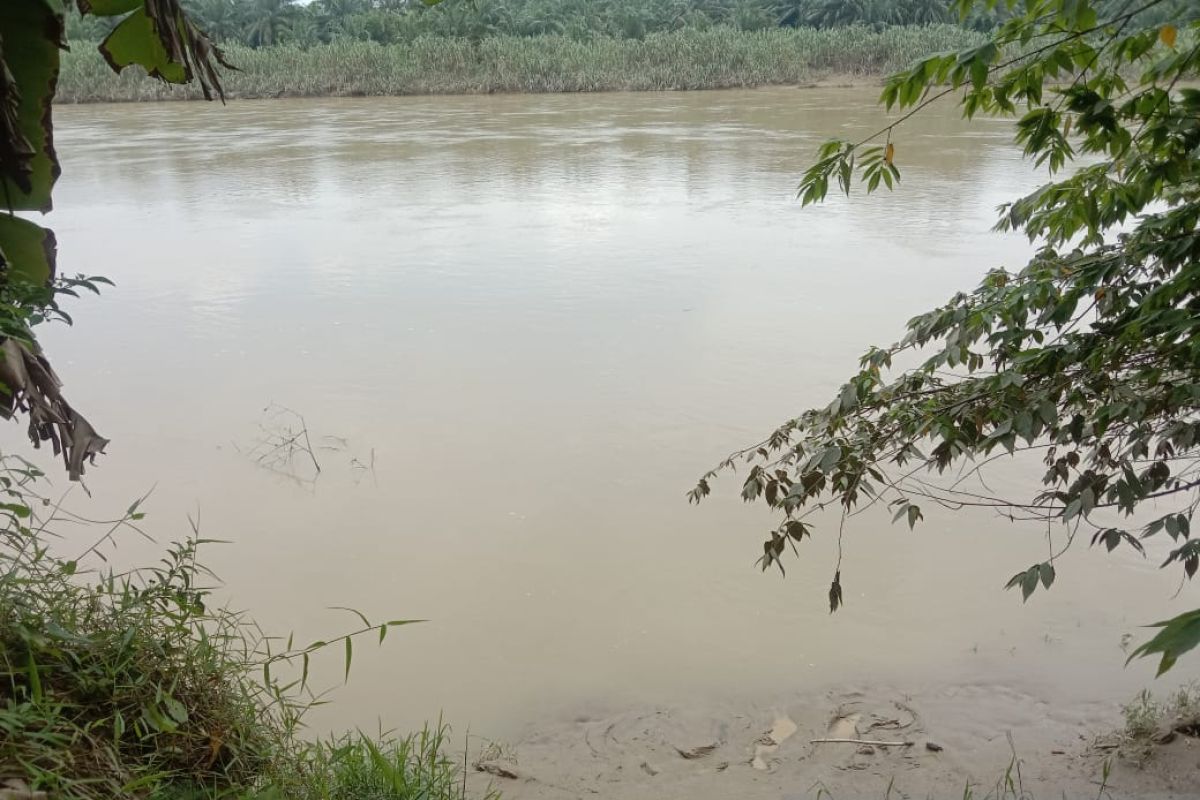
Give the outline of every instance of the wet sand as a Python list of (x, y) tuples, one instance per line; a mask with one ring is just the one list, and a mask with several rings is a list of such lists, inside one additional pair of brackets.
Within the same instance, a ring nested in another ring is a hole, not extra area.
[(1200, 784), (1200, 739), (1184, 734), (1159, 747), (1143, 766), (1117, 756), (1115, 741), (1122, 722), (1118, 703), (1062, 704), (999, 685), (958, 685), (909, 694), (885, 687), (862, 687), (781, 699), (776, 703), (704, 708), (646, 707), (540, 725), (513, 743), (497, 743), (474, 757), (472, 781), (477, 791), (491, 783), (511, 800), (603, 797), (610, 800), (756, 798), (866, 797), (1195, 798)]

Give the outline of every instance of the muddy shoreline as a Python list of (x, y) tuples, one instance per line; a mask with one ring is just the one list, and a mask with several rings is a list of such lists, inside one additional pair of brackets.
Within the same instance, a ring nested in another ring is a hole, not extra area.
[(1119, 702), (1061, 703), (1003, 685), (961, 685), (910, 693), (894, 688), (860, 687), (781, 698), (776, 702), (707, 707), (642, 707), (539, 724), (512, 742), (487, 743), (473, 757), (472, 781), (479, 790), (491, 784), (513, 800), (604, 797), (616, 800), (671, 799), (854, 797), (1038, 797), (1193, 798), (1200, 783), (1200, 739), (1190, 734), (1170, 735), (1141, 765), (1126, 757), (1118, 747), (1123, 721)]
[[(225, 101), (293, 100), (310, 99), (426, 97), (476, 97), (497, 95), (508, 96), (561, 94), (609, 95), (613, 94), (684, 93), (748, 91), (778, 89), (852, 89), (881, 87), (888, 74), (882, 73), (832, 73), (815, 77), (810, 80), (754, 84), (738, 84), (691, 88), (624, 88), (618, 87), (585, 91), (501, 91), (494, 90), (462, 91), (423, 91), (388, 93), (377, 93), (352, 89), (319, 92), (293, 91), (289, 90), (266, 92), (226, 90)], [(133, 96), (125, 94), (79, 94), (66, 90), (54, 103), (60, 106), (73, 106), (172, 103), (181, 102), (204, 101), (200, 94), (175, 87), (155, 84), (144, 93)]]

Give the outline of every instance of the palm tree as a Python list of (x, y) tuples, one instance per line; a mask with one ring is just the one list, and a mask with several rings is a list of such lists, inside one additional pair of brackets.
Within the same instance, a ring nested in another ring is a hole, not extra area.
[(287, 29), (297, 10), (293, 0), (254, 0), (249, 5), (245, 31), (246, 41), (253, 46), (268, 46), (278, 42), (281, 34)]
[(906, 3), (903, 24), (929, 24), (949, 21), (949, 9), (947, 4), (941, 0), (910, 0)]
[(234, 0), (192, 0), (187, 5), (187, 9), (199, 26), (213, 39), (219, 41), (236, 39), (240, 37), (244, 29), (244, 5)]

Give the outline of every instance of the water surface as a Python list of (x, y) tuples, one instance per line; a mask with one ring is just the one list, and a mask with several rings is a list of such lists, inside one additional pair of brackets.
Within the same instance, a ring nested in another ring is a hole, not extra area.
[[(183, 536), (197, 512), (205, 535), (235, 541), (210, 552), (234, 605), (251, 608), (268, 627), (316, 638), (353, 622), (327, 606), (355, 606), (371, 616), (431, 619), (356, 652), (356, 673), (317, 722), (344, 726), (409, 725), (439, 715), (497, 736), (541, 718), (591, 707), (793, 692), (863, 679), (901, 685), (1001, 682), (1059, 698), (1124, 697), (1150, 680), (1151, 664), (1123, 669), (1122, 633), (1197, 604), (1197, 591), (1157, 572), (1156, 561), (1077, 548), (1060, 564), (1058, 586), (1026, 604), (1001, 588), (1010, 575), (1046, 557), (1045, 535), (984, 514), (935, 514), (914, 534), (879, 515), (857, 517), (846, 534), (845, 609), (831, 618), (824, 600), (835, 558), (828, 524), (789, 562), (787, 580), (753, 569), (770, 516), (738, 501), (737, 479), (720, 482), (710, 503), (689, 508), (683, 494), (709, 466), (811, 404), (825, 404), (869, 344), (890, 342), (910, 316), (975, 283), (988, 267), (1021, 265), (1029, 244), (989, 232), (997, 204), (1040, 182), (1010, 143), (1004, 123), (963, 124), (951, 108), (919, 117), (895, 137), (904, 182), (898, 193), (802, 210), (793, 197), (798, 176), (824, 136), (862, 134), (884, 122), (870, 91), (773, 89), (715, 93), (308, 100), (70, 107), (56, 110), (63, 170), (54, 214), (63, 271), (110, 275), (118, 288), (70, 307), (77, 324), (44, 337), (72, 399), (114, 443), (77, 503), (99, 515), (152, 488), (150, 527), (163, 542)], [(302, 411), (315, 437), (340, 437), (315, 484), (295, 484), (244, 456), (271, 401)], [(130, 541), (122, 557), (146, 557), (152, 548)]]

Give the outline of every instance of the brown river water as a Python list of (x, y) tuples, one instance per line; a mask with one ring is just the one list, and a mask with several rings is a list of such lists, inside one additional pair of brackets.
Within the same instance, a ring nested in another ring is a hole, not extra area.
[[(382, 648), (361, 642), (350, 681), (314, 719), (317, 726), (406, 727), (437, 717), (498, 736), (584, 709), (780, 695), (877, 680), (894, 686), (1003, 685), (1063, 702), (1125, 699), (1154, 679), (1150, 662), (1124, 667), (1123, 633), (1198, 605), (1200, 590), (1157, 570), (1158, 560), (1076, 547), (1059, 564), (1057, 585), (1027, 602), (1001, 588), (1010, 575), (1046, 557), (1045, 533), (982, 514), (935, 514), (913, 534), (884, 513), (857, 517), (846, 532), (845, 609), (831, 616), (825, 600), (835, 555), (828, 523), (788, 563), (787, 579), (754, 568), (769, 515), (739, 501), (737, 478), (721, 480), (704, 506), (688, 506), (684, 492), (715, 462), (810, 405), (825, 404), (869, 344), (891, 342), (908, 318), (974, 283), (992, 265), (1020, 266), (1031, 245), (990, 231), (996, 206), (1041, 181), (1012, 145), (1004, 122), (962, 123), (952, 108), (931, 110), (896, 135), (901, 190), (802, 210), (794, 195), (798, 178), (824, 136), (861, 134), (884, 121), (868, 89), (775, 89), (724, 92), (304, 100), (64, 107), (55, 110), (63, 172), (53, 214), (62, 271), (109, 275), (117, 288), (68, 306), (77, 322), (43, 337), (73, 401), (113, 442), (74, 507), (101, 517), (149, 490), (147, 527), (162, 543), (187, 534), (189, 513), (217, 540), (207, 559), (227, 583), (223, 595), (271, 629), (313, 639), (351, 626), (353, 618), (328, 606), (352, 606), (371, 616), (430, 620), (392, 633)], [(268, 471), (248, 457), (270, 402), (303, 412), (324, 470), (314, 482)], [(156, 547), (128, 539), (117, 558), (144, 561)], [(340, 654), (333, 655), (317, 683), (340, 684)], [(1011, 468), (999, 478), (1015, 486), (1038, 480)], [(20, 429), (8, 427), (6, 449), (23, 448)], [(1182, 663), (1170, 683), (1197, 673)]]

